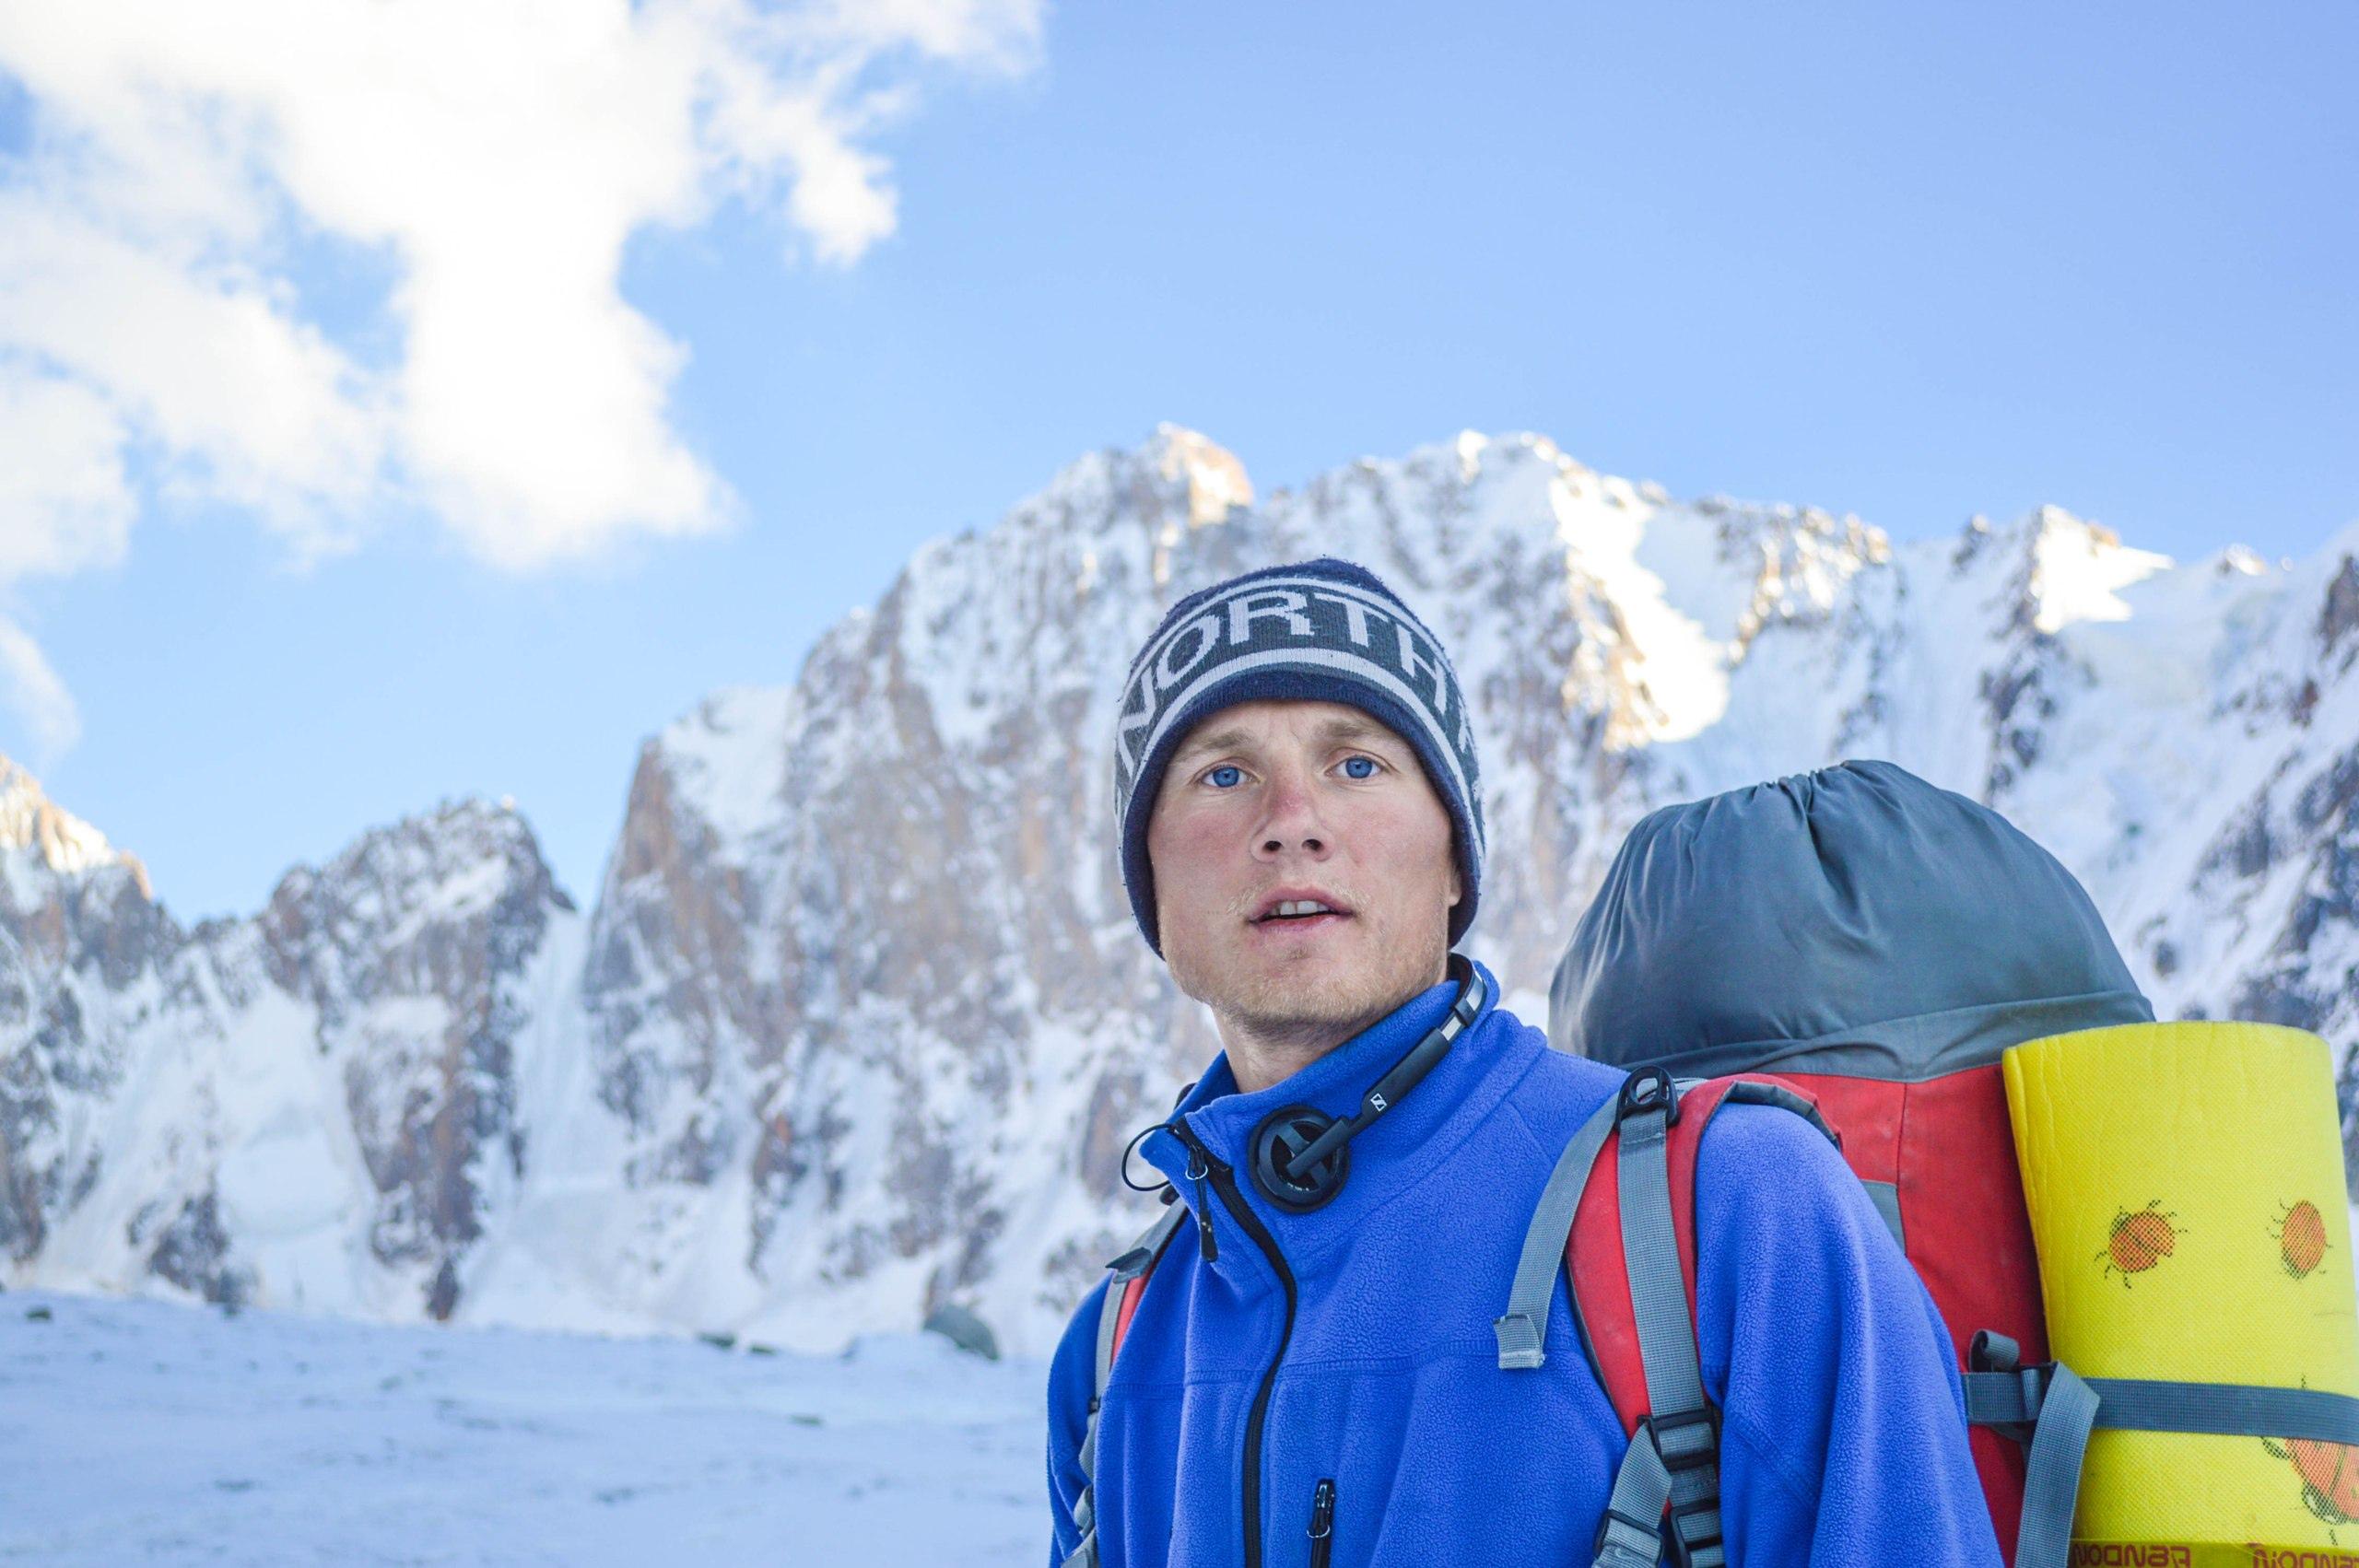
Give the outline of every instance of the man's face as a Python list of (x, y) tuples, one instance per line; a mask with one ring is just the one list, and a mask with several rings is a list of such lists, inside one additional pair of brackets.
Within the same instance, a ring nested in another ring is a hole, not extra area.
[[(1265, 1036), (1370, 1024), (1442, 976), (1449, 912), (1461, 896), (1449, 814), (1407, 742), (1357, 708), (1323, 702), (1255, 701), (1215, 712), (1189, 731), (1163, 776), (1147, 827), (1161, 946), (1178, 986), (1223, 1017)], [(1327, 913), (1281, 913), (1316, 905)]]

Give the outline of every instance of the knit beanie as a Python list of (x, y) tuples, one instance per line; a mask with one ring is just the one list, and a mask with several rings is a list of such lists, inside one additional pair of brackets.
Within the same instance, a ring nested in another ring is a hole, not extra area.
[(1191, 593), (1175, 604), (1133, 660), (1115, 727), (1115, 795), (1124, 883), (1136, 919), (1150, 946), (1161, 955), (1146, 828), (1164, 772), (1180, 742), (1200, 720), (1223, 708), (1255, 700), (1325, 701), (1359, 708), (1400, 736), (1414, 750), (1428, 780), (1451, 817), (1461, 897), (1451, 912), (1449, 939), (1454, 945), (1474, 918), (1485, 848), (1479, 775), (1471, 715), (1441, 643), (1385, 584), (1366, 568), (1332, 556), (1248, 572)]

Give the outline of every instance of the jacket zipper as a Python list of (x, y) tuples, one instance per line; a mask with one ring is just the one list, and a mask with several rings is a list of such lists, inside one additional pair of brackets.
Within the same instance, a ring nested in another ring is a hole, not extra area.
[(1297, 1308), (1297, 1283), (1273, 1237), (1244, 1200), (1235, 1182), (1231, 1166), (1215, 1158), (1181, 1120), (1171, 1123), (1175, 1135), (1203, 1165), (1226, 1209), (1262, 1252), (1280, 1282), (1285, 1300), (1285, 1313), (1280, 1340), (1250, 1409), (1245, 1436), (1241, 1489), (1244, 1524), (1244, 1568), (1262, 1568), (1261, 1482), (1263, 1431), (1275, 1377), (1291, 1337)]
[(1311, 1521), (1309, 1531), (1311, 1543), (1310, 1568), (1328, 1568), (1331, 1560), (1335, 1485), (1332, 1479), (1320, 1479), (1315, 1487)]
[(1216, 1260), (1218, 1254), (1215, 1237), (1210, 1220), (1210, 1212), (1205, 1191), (1205, 1179), (1208, 1173), (1208, 1157), (1194, 1151), (1191, 1146), (1190, 1165), (1186, 1175), (1195, 1187), (1195, 1201), (1192, 1207), (1199, 1229), (1201, 1253), (1207, 1262)]

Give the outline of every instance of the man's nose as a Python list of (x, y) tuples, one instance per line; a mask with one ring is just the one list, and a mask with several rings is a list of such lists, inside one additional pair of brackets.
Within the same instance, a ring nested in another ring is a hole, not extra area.
[(1294, 852), (1323, 857), (1329, 848), (1331, 833), (1320, 813), (1311, 779), (1297, 773), (1286, 772), (1273, 778), (1266, 797), (1270, 807), (1260, 826), (1259, 853), (1266, 858)]

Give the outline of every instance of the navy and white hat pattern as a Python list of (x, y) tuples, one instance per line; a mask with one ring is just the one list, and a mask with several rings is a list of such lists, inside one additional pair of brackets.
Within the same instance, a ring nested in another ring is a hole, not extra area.
[(1166, 766), (1180, 740), (1205, 716), (1246, 701), (1276, 699), (1327, 701), (1357, 707), (1410, 743), (1451, 816), (1463, 895), (1452, 912), (1449, 940), (1457, 942), (1474, 915), (1485, 848), (1479, 777), (1471, 715), (1441, 643), (1373, 573), (1350, 561), (1322, 558), (1249, 572), (1192, 593), (1176, 603), (1131, 663), (1115, 736), (1115, 795), (1125, 888), (1148, 944), (1161, 954), (1145, 828)]

